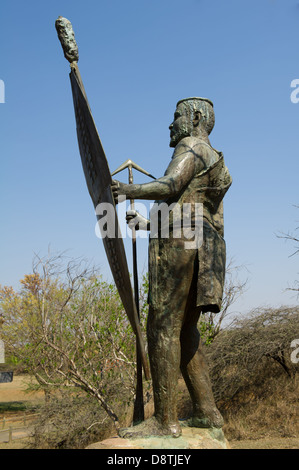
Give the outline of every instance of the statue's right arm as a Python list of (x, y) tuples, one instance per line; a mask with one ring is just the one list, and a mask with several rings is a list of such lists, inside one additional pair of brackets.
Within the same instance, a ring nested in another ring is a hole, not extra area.
[(166, 171), (164, 176), (152, 182), (141, 184), (125, 184), (114, 180), (111, 187), (116, 201), (119, 195), (124, 195), (128, 198), (133, 199), (162, 200), (174, 196), (180, 192), (190, 181), (193, 178), (195, 170), (195, 156), (194, 151), (187, 138), (179, 143), (175, 149), (173, 157)]

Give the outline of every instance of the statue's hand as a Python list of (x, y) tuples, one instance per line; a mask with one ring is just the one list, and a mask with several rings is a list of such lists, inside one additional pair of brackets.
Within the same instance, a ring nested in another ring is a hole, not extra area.
[(118, 202), (119, 196), (126, 195), (125, 188), (126, 185), (117, 180), (112, 180), (111, 188), (115, 203), (117, 204)]
[(135, 210), (128, 210), (126, 213), (126, 219), (130, 229), (133, 229), (135, 226), (135, 230), (148, 230), (148, 225), (149, 221)]

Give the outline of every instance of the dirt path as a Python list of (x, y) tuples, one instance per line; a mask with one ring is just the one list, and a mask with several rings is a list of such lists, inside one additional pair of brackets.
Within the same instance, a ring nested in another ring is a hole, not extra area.
[[(30, 426), (25, 429), (23, 429), (17, 430), (19, 429), (13, 430), (11, 437), (12, 440), (18, 440), (23, 439), (29, 437), (33, 434), (34, 430), (34, 426)], [(0, 443), (8, 443), (9, 441), (10, 434), (9, 429), (0, 432)]]

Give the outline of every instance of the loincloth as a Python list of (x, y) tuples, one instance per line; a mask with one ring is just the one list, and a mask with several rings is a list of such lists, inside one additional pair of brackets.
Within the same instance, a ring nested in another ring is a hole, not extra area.
[(197, 283), (196, 304), (204, 312), (208, 311), (218, 313), (221, 309), (224, 285), (226, 257), (226, 248), (225, 241), (209, 223), (204, 220), (203, 225), (203, 237), (201, 247), (193, 249), (186, 249), (186, 239), (182, 238), (150, 238), (149, 243), (149, 291), (148, 302), (154, 308), (159, 308), (162, 304), (166, 305), (173, 302), (174, 297), (178, 295), (189, 295), (189, 292), (193, 276), (197, 274)]

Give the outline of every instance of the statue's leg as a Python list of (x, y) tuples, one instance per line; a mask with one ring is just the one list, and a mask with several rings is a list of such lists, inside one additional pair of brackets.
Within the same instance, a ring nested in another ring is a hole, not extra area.
[(203, 349), (202, 343), (197, 326), (200, 314), (200, 308), (196, 307), (195, 291), (191, 289), (190, 295), (187, 303), (185, 319), (181, 333), (181, 371), (185, 381), (191, 397), (193, 406), (193, 415), (190, 424), (196, 427), (222, 427), (223, 423), (223, 419), (215, 404), (209, 374), (208, 366)]
[(162, 426), (169, 429), (170, 433), (176, 436), (181, 434), (180, 426), (178, 421), (177, 410), (178, 384), (181, 351), (180, 350), (180, 328), (178, 314), (176, 320), (165, 312), (150, 308), (148, 322), (148, 344), (154, 397), (155, 413), (155, 417)]
[(165, 241), (160, 240), (159, 244), (160, 250), (156, 253), (158, 258), (155, 294), (154, 302), (150, 305), (147, 326), (147, 332), (149, 355), (154, 393), (155, 417), (162, 426), (169, 429), (174, 436), (179, 435), (181, 431), (177, 416), (178, 380), (180, 371), (181, 351), (180, 337), (186, 306), (187, 300), (193, 277), (195, 252), (184, 249), (184, 243), (180, 240)]
[(184, 249), (184, 241), (180, 240), (158, 239), (152, 239), (150, 253), (150, 274), (151, 296), (147, 326), (148, 348), (154, 396), (155, 413), (153, 417), (135, 426), (121, 430), (118, 435), (127, 438), (135, 438), (156, 435), (171, 435), (177, 438), (181, 433), (181, 428), (177, 417), (178, 380), (180, 371), (181, 353), (180, 337), (189, 290), (193, 279), (195, 252)]

